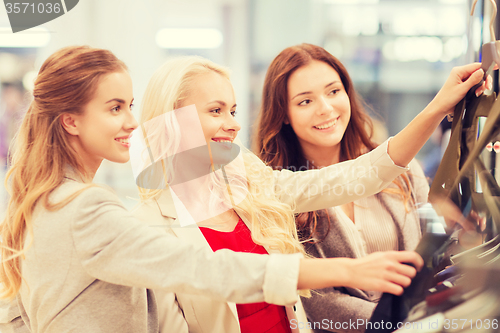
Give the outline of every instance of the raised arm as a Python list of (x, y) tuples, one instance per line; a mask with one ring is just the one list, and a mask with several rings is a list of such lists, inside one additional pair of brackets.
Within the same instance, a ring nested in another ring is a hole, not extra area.
[[(463, 99), (469, 90), (475, 85), (480, 82), (484, 75), (483, 71), (480, 67), (480, 62), (453, 68), (447, 80), (439, 92), (423, 111), (418, 114), (408, 125), (391, 140), (389, 147), (388, 153), (391, 158), (397, 165), (406, 166), (423, 146), (446, 115), (452, 113), (455, 106), (459, 101)], [(475, 91), (476, 95), (482, 94), (486, 88), (491, 85), (490, 76), (487, 81)]]

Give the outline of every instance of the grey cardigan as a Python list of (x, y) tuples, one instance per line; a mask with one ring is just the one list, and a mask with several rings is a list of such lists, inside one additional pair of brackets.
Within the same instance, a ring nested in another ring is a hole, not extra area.
[[(311, 326), (314, 332), (362, 333), (364, 330), (361, 320), (365, 321), (369, 319), (379, 300), (381, 293), (365, 291), (358, 289), (343, 287), (337, 287), (313, 291), (311, 298), (302, 298), (303, 306)], [(399, 250), (413, 250), (421, 237), (422, 227), (415, 209), (406, 212), (399, 197), (391, 194), (382, 192), (375, 195), (377, 199), (392, 217), (396, 228)], [(356, 258), (353, 245), (348, 242), (333, 210), (328, 210), (331, 223), (330, 230), (327, 230), (328, 219), (324, 216), (318, 222), (318, 230), (321, 236), (327, 234), (323, 242), (315, 244), (306, 244), (306, 252), (315, 257), (323, 258), (342, 257)], [(427, 196), (429, 187), (422, 170), (416, 161), (412, 161), (408, 175), (413, 189), (411, 195), (416, 203), (427, 202)], [(389, 187), (396, 187), (392, 183)]]
[[(262, 302), (267, 299), (280, 300), (283, 306), (296, 303), (296, 288), (298, 276), (299, 256), (239, 254), (225, 250), (214, 253), (189, 245), (166, 233), (161, 233), (133, 218), (114, 194), (102, 187), (90, 187), (61, 209), (56, 211), (48, 211), (41, 205), (35, 207), (33, 225), (33, 242), (22, 262), (22, 272), (24, 280), (17, 298), (18, 309), (12, 304), (5, 304), (2, 321), (12, 323), (6, 326), (11, 330), (25, 331), (27, 327), (17, 327), (19, 312), (30, 332), (84, 332), (157, 333), (159, 329), (157, 307), (154, 293), (149, 288), (188, 293), (200, 293), (221, 300), (229, 299), (235, 302)], [(67, 179), (51, 196), (51, 201), (57, 202), (87, 186), (73, 179)], [(284, 275), (290, 283), (283, 283)]]

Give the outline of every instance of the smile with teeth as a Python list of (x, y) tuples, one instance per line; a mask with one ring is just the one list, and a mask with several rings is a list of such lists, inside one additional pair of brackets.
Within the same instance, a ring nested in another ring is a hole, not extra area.
[(129, 145), (127, 144), (130, 144), (129, 139), (130, 138), (115, 138), (115, 140), (121, 143)]
[(325, 124), (316, 126), (313, 126), (314, 128), (321, 129), (321, 130), (329, 128), (334, 126), (337, 122), (338, 118), (335, 119)]
[(211, 140), (215, 142), (228, 143), (232, 143), (232, 140), (220, 139), (213, 139)]

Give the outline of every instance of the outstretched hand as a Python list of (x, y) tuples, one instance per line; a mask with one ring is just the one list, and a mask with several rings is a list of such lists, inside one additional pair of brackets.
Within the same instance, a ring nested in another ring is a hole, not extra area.
[[(484, 76), (484, 71), (480, 68), (482, 63), (473, 63), (470, 64), (453, 68), (448, 78), (440, 90), (431, 103), (436, 105), (436, 107), (444, 112), (443, 116), (452, 113), (456, 104), (463, 99), (469, 90), (479, 83), (480, 83)], [(487, 89), (491, 89), (492, 85), (492, 78), (488, 75), (486, 79), (475, 91), (476, 96), (480, 95)]]
[(390, 251), (386, 252), (376, 252), (362, 258), (354, 259), (350, 260), (348, 265), (350, 269), (349, 285), (347, 286), (367, 290), (385, 292), (391, 293), (397, 295), (401, 295), (405, 287), (411, 285), (411, 280), (422, 267), (424, 263), (422, 258), (416, 252), (410, 251)]
[(438, 215), (442, 216), (444, 218), (448, 228), (456, 228), (456, 224), (462, 225), (458, 238), (461, 246), (467, 249), (480, 245), (483, 240), (483, 235), (480, 233), (486, 229), (486, 218), (473, 210), (465, 217), (463, 216), (462, 212), (453, 201), (446, 197), (432, 198), (432, 205)]

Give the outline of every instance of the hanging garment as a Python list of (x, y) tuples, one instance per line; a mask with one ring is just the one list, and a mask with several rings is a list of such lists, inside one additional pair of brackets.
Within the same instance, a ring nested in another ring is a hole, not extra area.
[[(478, 97), (467, 97), (455, 107), (450, 141), (431, 187), (429, 198), (431, 202), (446, 197), (450, 198), (461, 210), (464, 216), (468, 216), (471, 210), (488, 213), (492, 217), (489, 213), (495, 205), (498, 211), (497, 200), (491, 197), (495, 196), (500, 197), (500, 187), (485, 174), (486, 169), (482, 163), (477, 161), (482, 150), (491, 139), (497, 136), (500, 131), (500, 101), (495, 99), (496, 95), (484, 96)], [(403, 322), (408, 315), (411, 308), (425, 299), (426, 291), (432, 286), (434, 274), (431, 257), (435, 255), (438, 249), (441, 253), (445, 251), (441, 246), (449, 238), (426, 233), (417, 249), (426, 255), (424, 259), (425, 265), (401, 296), (392, 295), (387, 293), (383, 295), (370, 320), (372, 324), (379, 323), (378, 327), (367, 325), (366, 333), (385, 332), (393, 332), (397, 327), (398, 323)], [(478, 117), (488, 117), (481, 135), (476, 142)], [(477, 172), (482, 187), (487, 189), (482, 193), (475, 192)], [(500, 212), (494, 216), (496, 224), (500, 224)], [(383, 327), (379, 327), (382, 321), (387, 324)]]
[[(430, 190), (429, 199), (432, 202), (448, 196), (462, 211), (466, 218), (471, 210), (488, 214), (490, 210), (484, 196), (484, 187), (495, 197), (500, 197), (500, 189), (495, 181), (486, 175), (488, 171), (478, 157), (487, 144), (496, 138), (500, 131), (499, 121), (500, 117), (500, 100), (496, 100), (496, 94), (463, 100), (456, 106), (454, 112), (451, 138)], [(483, 130), (478, 139), (478, 117), (487, 117)], [(476, 176), (478, 176), (483, 193), (477, 192)]]
[(426, 298), (426, 291), (432, 287), (434, 274), (432, 264), (432, 257), (435, 252), (439, 250), (448, 238), (447, 234), (441, 234), (425, 233), (415, 251), (421, 255), (425, 264), (421, 271), (414, 277), (410, 286), (406, 288), (401, 296), (394, 295), (389, 293), (384, 293), (381, 298), (370, 319), (366, 326), (366, 333), (372, 333), (391, 332), (397, 329), (397, 324), (404, 321), (407, 317), (411, 308)]

